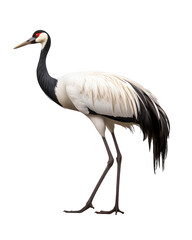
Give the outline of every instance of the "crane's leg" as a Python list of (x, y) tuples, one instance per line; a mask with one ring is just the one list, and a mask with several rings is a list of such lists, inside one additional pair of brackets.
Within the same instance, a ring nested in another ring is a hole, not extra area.
[(103, 173), (94, 189), (86, 204), (82, 209), (74, 211), (66, 211), (66, 210), (63, 212), (70, 213), (81, 213), (90, 208), (94, 208), (92, 204), (92, 202), (94, 198), (96, 193), (105, 177), (107, 173), (113, 164), (114, 160), (109, 147), (105, 137), (102, 137), (105, 146), (108, 154), (109, 159), (107, 163), (107, 165)]
[(117, 212), (121, 212), (122, 214), (125, 212), (120, 211), (119, 208), (119, 190), (120, 180), (120, 176), (121, 166), (122, 156), (119, 149), (116, 139), (114, 132), (111, 132), (112, 136), (115, 146), (117, 154), (117, 159), (116, 157), (117, 165), (117, 175), (116, 188), (116, 192), (115, 205), (113, 209), (109, 211), (103, 211), (97, 212), (95, 213), (102, 214), (110, 214), (114, 212), (117, 214)]

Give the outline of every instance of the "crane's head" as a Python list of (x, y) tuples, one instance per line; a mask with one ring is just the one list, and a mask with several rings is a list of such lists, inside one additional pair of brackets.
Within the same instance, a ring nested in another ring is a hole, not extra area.
[(24, 42), (16, 46), (14, 49), (22, 47), (29, 44), (40, 43), (41, 43), (42, 47), (42, 49), (43, 49), (47, 42), (50, 38), (47, 32), (46, 32), (42, 30), (38, 30), (34, 32), (31, 38)]

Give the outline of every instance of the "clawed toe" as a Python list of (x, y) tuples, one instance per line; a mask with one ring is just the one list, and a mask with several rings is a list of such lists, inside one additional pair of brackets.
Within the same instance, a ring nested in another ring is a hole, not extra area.
[(111, 210), (109, 211), (104, 211), (102, 210), (98, 212), (97, 210), (95, 213), (100, 214), (110, 214), (114, 212), (115, 212), (116, 216), (119, 211), (120, 213), (124, 214), (124, 212), (115, 207)]
[(69, 213), (81, 213), (85, 211), (90, 208), (93, 208), (94, 209), (93, 205), (91, 204), (93, 203), (89, 203), (85, 205), (82, 209), (78, 210), (70, 210), (72, 211), (65, 210), (62, 212)]

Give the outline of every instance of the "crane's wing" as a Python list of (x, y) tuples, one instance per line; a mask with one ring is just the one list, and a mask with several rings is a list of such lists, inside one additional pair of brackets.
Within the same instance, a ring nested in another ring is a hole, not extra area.
[[(66, 85), (66, 92), (68, 96), (74, 105), (77, 109), (85, 114), (94, 113), (107, 116), (115, 117), (130, 118), (134, 117), (137, 118), (138, 112), (140, 108), (139, 97), (138, 93), (135, 90), (132, 83), (125, 78), (118, 76), (106, 73), (94, 72), (90, 72), (86, 73), (81, 73), (73, 74), (73, 76), (68, 77), (68, 81)], [(138, 85), (137, 87), (142, 87)]]

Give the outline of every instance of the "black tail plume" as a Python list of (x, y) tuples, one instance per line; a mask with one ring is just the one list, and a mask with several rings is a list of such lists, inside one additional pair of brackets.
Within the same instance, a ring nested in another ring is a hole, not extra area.
[(144, 139), (148, 138), (149, 148), (149, 150), (151, 146), (151, 142), (153, 142), (153, 154), (154, 172), (155, 172), (157, 167), (159, 166), (160, 168), (160, 159), (162, 159), (162, 169), (164, 169), (164, 165), (167, 153), (168, 146), (167, 145), (167, 140), (169, 136), (170, 129), (170, 125), (169, 120), (166, 114), (162, 108), (160, 107), (158, 103), (152, 99), (151, 99), (149, 95), (140, 89), (132, 85), (139, 97), (140, 107), (140, 109), (138, 109), (138, 115), (137, 119), (139, 123), (141, 129), (143, 133)]

